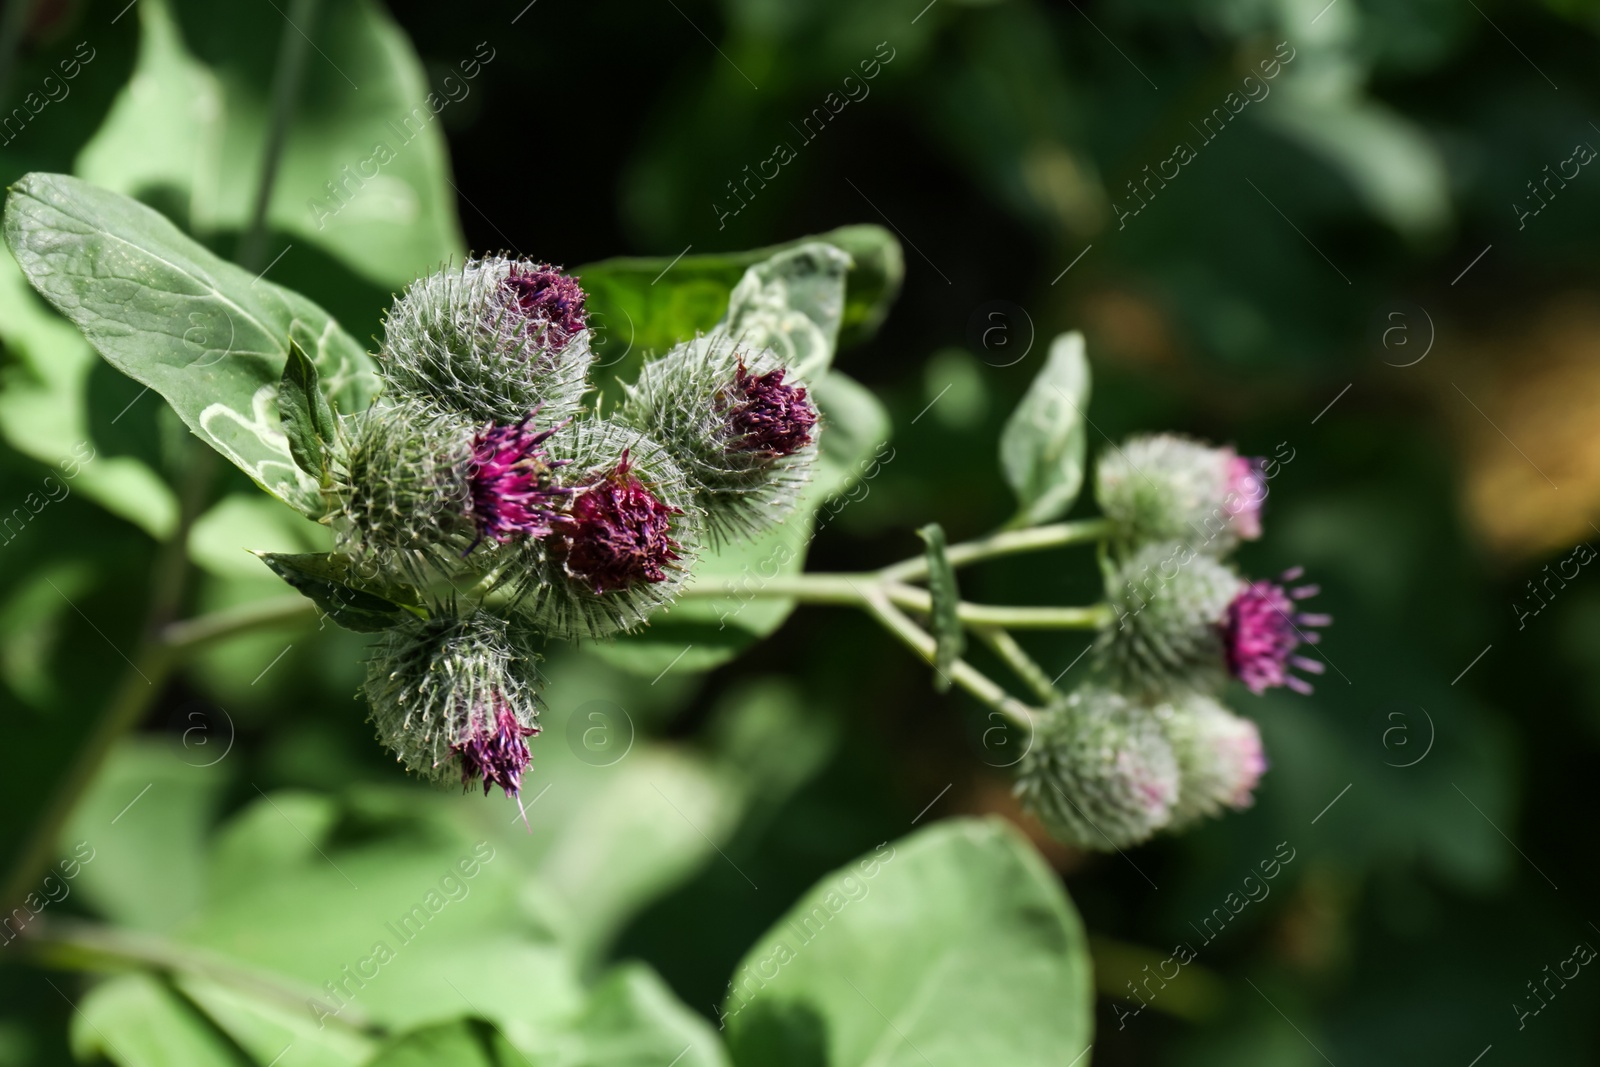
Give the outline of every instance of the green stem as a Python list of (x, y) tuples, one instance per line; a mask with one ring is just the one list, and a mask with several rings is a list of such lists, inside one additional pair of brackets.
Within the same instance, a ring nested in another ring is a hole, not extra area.
[[(1083, 543), (1104, 541), (1112, 535), (1115, 527), (1110, 520), (1102, 518), (1059, 523), (1018, 530), (1006, 530), (979, 539), (950, 546), (945, 553), (952, 566), (957, 567), (992, 558), (1046, 548)], [(888, 582), (903, 582), (916, 581), (926, 577), (928, 568), (925, 556), (917, 556), (879, 571), (877, 576)]]
[(999, 627), (973, 627), (973, 632), (989, 646), (1033, 691), (1048, 706), (1061, 696), (1052, 681), (1034, 659), (1026, 652), (1009, 632)]
[[(1007, 717), (1022, 728), (1031, 729), (1038, 712), (1007, 694), (999, 685), (963, 660), (957, 660), (947, 671), (949, 678), (981, 701)], [(863, 605), (869, 613), (931, 666), (936, 664), (936, 643), (934, 638), (892, 604), (882, 589), (872, 589), (867, 592)]]
[[(790, 599), (805, 603), (864, 607), (870, 596), (879, 591), (894, 605), (924, 614), (931, 612), (931, 596), (926, 590), (883, 580), (878, 572), (855, 574), (814, 573), (775, 577), (733, 592), (713, 584), (693, 584), (681, 594), (684, 599), (734, 599), (753, 596), (764, 599)], [(981, 605), (963, 601), (958, 604), (958, 616), (966, 625), (1030, 629), (1095, 629), (1109, 619), (1110, 608), (1103, 604), (1081, 607), (1036, 607)]]
[[(61, 969), (94, 971), (148, 969), (172, 976), (190, 977), (220, 984), (294, 1011), (304, 1011), (308, 1001), (324, 996), (321, 991), (270, 972), (246, 967), (224, 957), (154, 935), (81, 922), (38, 919), (28, 925), (20, 945), (41, 964)], [(355, 1004), (347, 1004), (336, 1014), (330, 1011), (322, 1017), (350, 1029), (381, 1038), (383, 1031)]]
[(313, 602), (298, 593), (244, 604), (168, 625), (161, 634), (163, 644), (177, 657), (183, 657), (201, 647), (247, 632), (277, 626), (302, 625), (317, 619), (317, 609)]
[(283, 28), (271, 90), (272, 106), (271, 117), (250, 225), (240, 244), (237, 259), (240, 265), (252, 271), (261, 269), (266, 256), (267, 215), (305, 63), (318, 0), (291, 0)]

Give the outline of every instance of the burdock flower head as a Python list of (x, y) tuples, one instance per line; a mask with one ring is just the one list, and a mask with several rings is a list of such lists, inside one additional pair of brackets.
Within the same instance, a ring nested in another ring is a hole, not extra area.
[(723, 398), (723, 412), (734, 435), (727, 446), (731, 451), (771, 458), (790, 456), (812, 443), (817, 414), (804, 387), (784, 380), (787, 372), (781, 367), (762, 373), (751, 373), (744, 357), (740, 356), (730, 385)]
[[(1228, 605), (1221, 627), (1227, 670), (1259, 696), (1268, 688), (1285, 685), (1299, 693), (1311, 693), (1312, 684), (1289, 672), (1291, 667), (1315, 674), (1324, 673), (1322, 662), (1294, 654), (1301, 644), (1315, 645), (1321, 639), (1316, 629), (1332, 623), (1331, 615), (1299, 611), (1296, 602), (1314, 596), (1320, 590), (1317, 585), (1286, 586), (1267, 581), (1254, 581), (1244, 586)], [(1303, 575), (1303, 568), (1295, 567), (1281, 574), (1282, 582), (1293, 583)]]
[(481, 783), (486, 793), (495, 785), (515, 797), (531, 758), (526, 739), (539, 733), (534, 654), (527, 650), (531, 639), (505, 618), (480, 609), (464, 616), (445, 614), (408, 623), (385, 632), (369, 660), (365, 690), (379, 738), (409, 770), (438, 783), (458, 780), (469, 789)]
[(396, 301), (385, 319), (385, 335), (377, 370), (394, 392), (422, 398), (439, 407), (460, 412), (473, 422), (513, 423), (537, 407), (549, 423), (574, 416), (588, 384), (586, 374), (593, 360), (583, 292), (576, 279), (549, 265), (491, 255), (417, 280)]
[(511, 263), (502, 284), (522, 318), (524, 331), (538, 334), (541, 341), (549, 348), (562, 348), (587, 327), (585, 295), (577, 279), (549, 265), (539, 264)]
[(622, 417), (668, 446), (694, 484), (713, 536), (718, 540), (754, 534), (776, 522), (795, 505), (816, 461), (819, 414), (807, 388), (793, 377), (771, 350), (741, 348), (724, 336), (712, 335), (678, 345), (663, 357), (647, 365), (629, 394)]
[(473, 441), (473, 455), (468, 481), (472, 514), (479, 540), (487, 538), (501, 544), (519, 537), (545, 538), (553, 531), (559, 508), (572, 491), (552, 484), (552, 474), (562, 463), (551, 459), (542, 445), (557, 429), (533, 430), (530, 425), (532, 413), (514, 425), (489, 425), (478, 432)]
[(1263, 460), (1238, 455), (1232, 448), (1214, 448), (1182, 436), (1163, 434), (1133, 437), (1101, 456), (1096, 471), (1096, 496), (1103, 510), (1117, 525), (1122, 536), (1131, 541), (1179, 540), (1211, 555), (1224, 555), (1240, 541), (1258, 539), (1261, 533), (1260, 513), (1267, 491)]
[(1141, 843), (1169, 824), (1179, 793), (1179, 771), (1175, 755), (1152, 709), (1111, 689), (1089, 684), (1077, 690), (1041, 718), (1028, 751), (1020, 763), (1016, 791), (1024, 803), (1057, 839), (1084, 849), (1107, 851)]
[(1223, 682), (1223, 644), (1220, 626), (1243, 583), (1231, 569), (1185, 542), (1161, 542), (1145, 545), (1106, 575), (1106, 593), (1111, 609), (1097, 644), (1101, 664), (1131, 691), (1158, 697), (1183, 689), (1210, 689)]
[(521, 603), (539, 627), (556, 636), (574, 638), (603, 635), (638, 625), (656, 608), (670, 601), (686, 579), (699, 540), (699, 514), (684, 475), (659, 444), (640, 433), (606, 420), (576, 422), (550, 440), (551, 447), (565, 465), (561, 473), (568, 503), (529, 557), (533, 578)]
[(531, 413), (513, 423), (472, 425), (455, 413), (441, 412), (415, 399), (376, 405), (352, 421), (340, 451), (332, 487), (334, 525), (341, 552), (354, 557), (371, 559), (425, 587), (433, 578), (488, 564), (478, 546), (487, 540), (495, 545), (547, 536), (570, 494), (554, 483), (560, 464), (543, 449), (553, 430), (535, 430)]
[(663, 502), (636, 474), (626, 448), (614, 466), (592, 483), (577, 490), (570, 512), (561, 518), (557, 551), (569, 576), (591, 586), (597, 596), (626, 589), (636, 583), (658, 583), (666, 580), (666, 569), (681, 559), (678, 542), (671, 536), (672, 519), (683, 512)]
[(1267, 766), (1259, 731), (1254, 723), (1233, 713), (1208, 695), (1186, 694), (1156, 709), (1177, 760), (1179, 775), (1178, 797), (1168, 829), (1175, 831), (1227, 810), (1242, 811), (1253, 803), (1253, 791)]

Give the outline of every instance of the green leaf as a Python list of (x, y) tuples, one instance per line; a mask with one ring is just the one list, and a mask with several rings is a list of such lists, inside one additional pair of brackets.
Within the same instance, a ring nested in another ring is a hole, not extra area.
[(275, 410), (278, 390), (292, 335), (310, 352), (329, 396), (347, 413), (365, 409), (377, 387), (371, 361), (360, 345), (314, 303), (223, 261), (147, 207), (69, 176), (32, 173), (13, 186), (5, 210), (5, 236), (30, 283), (83, 331), (95, 348), (114, 366), (164, 396), (191, 430), (242, 469), (264, 489), (307, 514), (318, 514), (322, 506), (317, 484), (296, 467)]
[(65, 883), (71, 893), (123, 926), (143, 930), (168, 930), (189, 917), (202, 902), (206, 889), (205, 839), (228, 783), (228, 757), (235, 742), (235, 725), (225, 710), (192, 704), (175, 712), (169, 725), (179, 734), (176, 743), (159, 738), (133, 737), (119, 744), (81, 803), (62, 839), (62, 865), (75, 861), (76, 877)]
[(174, 985), (222, 1031), (261, 1065), (270, 1064), (292, 1046), (293, 1056), (284, 1056), (282, 1063), (303, 1067), (343, 1067), (366, 1062), (377, 1048), (374, 1041), (353, 1028), (335, 1025), (318, 1026), (314, 1015), (299, 1005), (290, 1008), (280, 1000), (270, 1000), (215, 981), (187, 975), (173, 978)]
[(540, 1066), (575, 1062), (588, 1067), (655, 1067), (670, 1064), (680, 1067), (727, 1067), (729, 1060), (720, 1038), (704, 1019), (683, 1005), (655, 972), (642, 964), (628, 964), (612, 970), (593, 990), (582, 1014), (571, 1023), (568, 1032), (554, 1036), (551, 1056), (535, 1056)]
[(840, 343), (854, 344), (870, 336), (885, 317), (903, 279), (904, 265), (898, 241), (887, 231), (875, 225), (853, 225), (779, 245), (738, 253), (652, 258), (614, 258), (575, 268), (586, 292), (591, 322), (597, 330), (598, 376), (632, 380), (643, 363), (679, 342), (714, 328), (728, 313), (731, 294), (752, 267), (807, 245), (828, 244), (851, 257), (838, 326)]
[(300, 469), (315, 478), (320, 485), (326, 484), (328, 476), (328, 452), (336, 438), (337, 428), (332, 408), (320, 389), (316, 367), (292, 338), (277, 398), (279, 410), (291, 454)]
[(122, 1067), (170, 1067), (179, 1063), (189, 1067), (250, 1067), (250, 1061), (236, 1050), (227, 1039), (212, 1028), (204, 1017), (166, 984), (146, 974), (134, 973), (116, 977), (94, 988), (79, 1005), (72, 1019), (71, 1042), (74, 1055), (81, 1061), (91, 1061), (97, 1054)]
[(777, 630), (795, 608), (792, 600), (754, 597), (761, 583), (779, 575), (800, 573), (812, 540), (837, 514), (872, 490), (871, 482), (895, 456), (884, 448), (890, 428), (889, 415), (871, 392), (838, 371), (830, 371), (812, 385), (812, 394), (823, 417), (816, 474), (789, 519), (759, 536), (704, 553), (696, 565), (693, 583), (726, 588), (726, 598), (682, 599), (640, 631), (595, 647), (605, 659), (629, 670), (652, 676), (664, 670), (708, 670), (729, 661), (749, 646)]
[[(157, 540), (166, 538), (176, 526), (178, 509), (175, 495), (150, 466), (133, 456), (103, 454), (92, 434), (87, 397), (90, 374), (99, 362), (96, 354), (83, 335), (32, 291), (12, 255), (0, 250), (0, 336), (9, 364), (0, 370), (0, 433), (14, 450), (59, 469), (73, 489), (118, 516), (133, 523)], [(134, 401), (151, 405), (154, 397)]]
[[(508, 849), (491, 844), (430, 792), (393, 790), (356, 793), (341, 803), (323, 797), (285, 792), (260, 795), (225, 827), (213, 847), (210, 900), (176, 935), (185, 943), (282, 976), (287, 985), (324, 991), (306, 1017), (328, 1024), (359, 1022), (363, 1017), (396, 1030), (477, 1014), (492, 1020), (510, 1040), (522, 1044), (579, 1009), (583, 998), (572, 959), (537, 915), (544, 894)], [(476, 807), (515, 818), (515, 805), (490, 805), (480, 797)]]
[(385, 1045), (366, 1067), (527, 1067), (529, 1061), (489, 1023), (475, 1019), (464, 1019), (423, 1028), (397, 1038)]
[(331, 528), (281, 506), (277, 501), (244, 485), (238, 491), (226, 494), (195, 520), (188, 535), (189, 560), (209, 575), (231, 581), (250, 582), (254, 595), (281, 593), (272, 575), (262, 569), (257, 552), (291, 554), (326, 554), (334, 548)]
[(960, 597), (955, 572), (946, 555), (946, 537), (941, 526), (934, 522), (919, 529), (918, 533), (925, 543), (928, 566), (928, 586), (931, 598), (930, 626), (936, 643), (935, 686), (939, 692), (947, 692), (951, 684), (948, 672), (965, 651), (965, 632), (958, 613)]
[(559, 924), (563, 942), (584, 958), (594, 958), (636, 912), (670, 888), (688, 880), (716, 855), (717, 842), (727, 843), (741, 815), (741, 791), (700, 760), (663, 748), (624, 755), (600, 783), (592, 781), (582, 803), (570, 811), (537, 867), (538, 879), (570, 912)]
[(409, 587), (376, 583), (357, 574), (351, 561), (335, 553), (288, 554), (274, 553), (256, 553), (260, 558), (292, 587), (313, 601), (330, 618), (344, 628), (357, 632), (379, 632), (413, 617), (424, 618), (427, 614), (418, 593)]
[[(431, 90), (414, 47), (381, 5), (367, 0), (326, 0), (302, 32), (316, 52), (307, 57), (295, 120), (288, 127), (267, 213), (268, 227), (292, 241), (325, 251), (385, 290), (403, 285), (463, 251), (441, 122), (483, 83), (464, 76), (468, 68), (482, 76), (485, 64), (471, 52), (441, 58), (471, 66), (450, 71), (454, 100)], [(245, 231), (250, 221), (266, 148), (269, 96), (285, 16), (271, 4), (241, 7), (143, 0), (136, 6), (141, 36), (132, 77), (79, 157), (76, 169), (83, 178), (123, 194), (160, 203), (197, 235)], [(306, 253), (290, 250), (288, 267)]]
[(1090, 389), (1090, 375), (1081, 333), (1073, 332), (1060, 335), (1052, 342), (1046, 362), (1006, 424), (1000, 439), (1000, 456), (1003, 472), (1022, 505), (1012, 525), (1025, 526), (1047, 522), (1062, 516), (1074, 503), (1083, 481), (1086, 440), (1086, 412)]
[(735, 1063), (755, 1067), (776, 1063), (860, 1067), (875, 1065), (1057, 1067), (1080, 1060), (1092, 1037), (1093, 980), (1082, 925), (1055, 876), (1016, 829), (1000, 820), (958, 820), (941, 823), (878, 850), (824, 878), (757, 942), (734, 973), (723, 1015)]
[(843, 311), (845, 279), (851, 261), (847, 254), (826, 243), (808, 243), (778, 254), (750, 268), (730, 294), (728, 313), (713, 332), (725, 334), (746, 346), (771, 348), (794, 376), (806, 382), (821, 376), (833, 360)]

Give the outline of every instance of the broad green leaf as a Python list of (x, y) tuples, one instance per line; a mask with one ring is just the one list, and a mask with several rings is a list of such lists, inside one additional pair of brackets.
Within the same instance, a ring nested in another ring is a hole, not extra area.
[(276, 397), (292, 333), (311, 355), (327, 395), (345, 412), (364, 410), (377, 386), (371, 361), (359, 344), (314, 303), (221, 260), (146, 206), (68, 176), (34, 173), (13, 187), (5, 209), (5, 236), (30, 283), (74, 322), (110, 364), (164, 396), (192, 431), (250, 475), (264, 489), (309, 515), (322, 509), (316, 483), (295, 466), (278, 420)]
[(249, 581), (273, 593), (281, 593), (269, 571), (263, 569), (258, 553), (305, 554), (326, 554), (334, 547), (330, 528), (279, 505), (276, 501), (248, 487), (224, 496), (195, 521), (189, 532), (188, 547), (190, 560), (206, 573), (223, 579)]
[(416, 591), (410, 587), (373, 583), (358, 576), (349, 560), (335, 553), (290, 555), (275, 553), (258, 553), (263, 562), (293, 588), (313, 601), (324, 614), (342, 627), (357, 632), (379, 632), (413, 617), (422, 618), (427, 614)]
[(594, 988), (583, 1011), (564, 1032), (553, 1036), (549, 1053), (533, 1057), (538, 1067), (581, 1064), (585, 1067), (657, 1067), (664, 1064), (679, 1067), (727, 1067), (729, 1061), (720, 1037), (704, 1019), (681, 1002), (654, 971), (641, 964), (629, 964), (614, 969)]
[(142, 972), (117, 976), (89, 991), (72, 1017), (71, 1044), (75, 1056), (86, 1063), (100, 1056), (122, 1067), (251, 1067), (250, 1062), (192, 1006), (166, 984)]
[(212, 894), (206, 906), (173, 935), (181, 941), (284, 976), (295, 984), (323, 992), (305, 1011), (311, 1021), (368, 1019), (397, 1030), (474, 1014), (490, 1019), (514, 1042), (528, 1043), (544, 1028), (577, 1010), (582, 1000), (574, 963), (534, 913), (542, 893), (508, 851), (469, 831), (437, 794), (409, 790), (355, 793), (343, 803), (292, 792), (260, 795), (224, 828), (213, 851)]
[(1000, 442), (1000, 456), (1003, 473), (1019, 499), (1021, 508), (1012, 525), (1034, 525), (1052, 520), (1064, 514), (1075, 501), (1083, 481), (1086, 440), (1086, 411), (1089, 400), (1090, 376), (1081, 333), (1073, 332), (1058, 336), (1052, 343), (1046, 361), (1004, 428)]
[(682, 341), (714, 328), (728, 312), (730, 295), (752, 267), (805, 245), (823, 243), (842, 250), (853, 262), (846, 276), (839, 343), (854, 343), (869, 337), (886, 315), (903, 279), (904, 266), (899, 244), (889, 232), (875, 225), (854, 225), (779, 245), (744, 252), (652, 258), (614, 258), (575, 268), (587, 294), (591, 322), (597, 332), (598, 378), (606, 375), (631, 381), (644, 362)]
[(282, 1063), (302, 1067), (343, 1067), (366, 1062), (376, 1049), (376, 1042), (354, 1028), (336, 1025), (319, 1026), (311, 1013), (278, 1000), (270, 1000), (212, 980), (190, 976), (174, 977), (175, 987), (219, 1029), (262, 1066), (282, 1056)]
[[(412, 44), (379, 4), (364, 0), (325, 0), (303, 32), (314, 49), (307, 57), (295, 120), (289, 125), (267, 215), (268, 226), (291, 240), (323, 249), (366, 278), (388, 289), (400, 286), (463, 250), (440, 116), (474, 92), (486, 58), (492, 65), (496, 49), (486, 44), (452, 59), (463, 64), (432, 92)], [(199, 235), (245, 231), (251, 217), (266, 143), (273, 69), (285, 23), (273, 4), (239, 5), (141, 0), (137, 7), (141, 41), (133, 77), (113, 104), (101, 128), (83, 150), (74, 169), (83, 178), (126, 195), (159, 202)]]
[(536, 869), (540, 881), (569, 911), (559, 925), (564, 942), (585, 958), (595, 956), (636, 912), (667, 889), (688, 880), (716, 855), (713, 843), (729, 840), (741, 814), (741, 791), (698, 760), (661, 748), (621, 756), (604, 781), (565, 822)]
[(1093, 980), (1081, 922), (1055, 876), (1016, 829), (1000, 820), (945, 821), (878, 850), (824, 878), (757, 942), (734, 973), (722, 1014), (735, 1063), (752, 1067), (778, 1063), (860, 1067), (969, 1067), (974, 1064), (1041, 1067), (1080, 1063), (1092, 1037)]
[(730, 294), (728, 314), (713, 332), (722, 333), (747, 346), (772, 348), (779, 360), (797, 378), (805, 382), (821, 376), (833, 361), (843, 311), (845, 278), (851, 264), (849, 256), (831, 245), (813, 242), (788, 250), (750, 268)]
[(331, 406), (320, 390), (316, 368), (297, 343), (291, 339), (278, 396), (280, 416), (291, 454), (299, 468), (323, 485), (328, 481), (328, 452), (337, 438), (337, 426)]
[(950, 689), (949, 671), (965, 650), (965, 632), (957, 610), (960, 598), (955, 571), (946, 554), (947, 541), (941, 525), (934, 523), (920, 528), (918, 533), (925, 543), (925, 554), (928, 564), (928, 584), (931, 600), (930, 626), (936, 643), (935, 688), (944, 693)]
[(491, 1025), (479, 1019), (464, 1019), (426, 1027), (398, 1037), (385, 1045), (366, 1067), (529, 1067), (529, 1061)]
[(720, 1038), (704, 1020), (681, 1003), (653, 971), (639, 963), (616, 968), (598, 983), (579, 1013), (513, 1048), (497, 1030), (476, 1019), (464, 1019), (404, 1035), (385, 1046), (368, 1067), (637, 1067), (727, 1067), (728, 1060)]
[(235, 727), (226, 710), (196, 706), (176, 709), (170, 726), (177, 740), (132, 737), (119, 745), (78, 808), (62, 840), (62, 864), (76, 860), (76, 877), (64, 881), (68, 891), (97, 911), (127, 928), (165, 931), (191, 916), (206, 893), (206, 837), (227, 784)]
[(885, 445), (890, 425), (887, 413), (871, 393), (838, 371), (830, 371), (812, 385), (812, 394), (823, 417), (816, 474), (790, 518), (757, 537), (702, 554), (696, 566), (693, 584), (726, 589), (727, 597), (680, 600), (642, 630), (596, 646), (601, 655), (621, 667), (652, 676), (668, 668), (687, 671), (711, 669), (734, 658), (747, 647), (775, 631), (795, 608), (792, 600), (755, 597), (761, 584), (779, 575), (800, 573), (812, 540), (839, 513), (872, 490), (871, 483), (894, 455)]
[[(12, 255), (0, 250), (0, 341), (11, 361), (0, 372), (0, 436), (15, 450), (56, 468), (63, 483), (158, 539), (166, 537), (176, 525), (178, 502), (166, 483), (145, 463), (133, 457), (102, 454), (91, 433), (87, 397), (88, 379), (99, 358), (76, 327), (59, 316), (31, 289)], [(135, 404), (155, 404), (152, 397), (136, 399)]]

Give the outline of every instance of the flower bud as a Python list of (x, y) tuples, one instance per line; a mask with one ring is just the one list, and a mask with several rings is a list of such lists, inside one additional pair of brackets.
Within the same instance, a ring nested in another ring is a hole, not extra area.
[(554, 429), (536, 430), (531, 413), (511, 424), (472, 425), (454, 413), (438, 411), (415, 399), (379, 404), (348, 421), (332, 485), (334, 523), (342, 553), (369, 558), (426, 586), (433, 577), (488, 567), (483, 550), (469, 563), (462, 563), (486, 541), (492, 546), (548, 536), (570, 493), (555, 483), (560, 464), (543, 447)]
[(1132, 846), (1146, 840), (1167, 825), (1178, 796), (1179, 773), (1174, 753), (1151, 709), (1113, 690), (1091, 684), (1080, 688), (1042, 716), (1028, 752), (1020, 762), (1016, 793), (1057, 839), (1080, 848), (1104, 851)]
[(1112, 613), (1096, 645), (1102, 662), (1118, 679), (1137, 692), (1157, 695), (1184, 688), (1211, 688), (1223, 682), (1223, 644), (1220, 626), (1243, 583), (1232, 570), (1188, 545), (1176, 541), (1145, 545), (1107, 575), (1106, 590)]
[(636, 430), (603, 419), (575, 422), (551, 439), (550, 448), (563, 465), (559, 479), (569, 498), (552, 525), (552, 532), (526, 554), (531, 576), (519, 604), (540, 628), (553, 636), (568, 638), (598, 637), (639, 626), (657, 608), (670, 602), (685, 582), (700, 541), (701, 515), (684, 475), (660, 444)]
[(548, 424), (573, 416), (588, 385), (586, 374), (593, 359), (582, 290), (577, 280), (548, 265), (491, 255), (417, 280), (397, 299), (385, 319), (385, 338), (378, 360), (378, 372), (398, 393), (425, 398), (438, 407), (459, 412), (471, 421), (513, 424), (537, 407)]
[(510, 796), (516, 796), (531, 756), (525, 739), (539, 733), (536, 655), (527, 649), (531, 637), (500, 616), (479, 610), (465, 616), (444, 615), (408, 622), (384, 633), (369, 659), (365, 690), (379, 738), (409, 770), (439, 783), (458, 778), (469, 789), (481, 782), (486, 794), (497, 784)]
[(1161, 434), (1134, 437), (1100, 457), (1096, 472), (1096, 497), (1105, 515), (1116, 523), (1122, 536), (1133, 541), (1181, 541), (1212, 555), (1224, 555), (1242, 540), (1254, 540), (1261, 535), (1260, 512), (1267, 490), (1262, 460), (1239, 456), (1232, 448), (1213, 448), (1179, 435)]
[(770, 349), (741, 350), (725, 338), (713, 336), (685, 342), (646, 366), (630, 393), (622, 417), (666, 444), (693, 483), (711, 535), (719, 541), (735, 536), (748, 536), (772, 525), (795, 505), (816, 461), (818, 412), (805, 387), (795, 381)]
[(1242, 811), (1253, 804), (1253, 790), (1267, 767), (1259, 732), (1254, 722), (1234, 714), (1211, 697), (1198, 694), (1186, 694), (1156, 709), (1176, 757), (1179, 774), (1178, 796), (1168, 828), (1174, 832), (1227, 809)]

